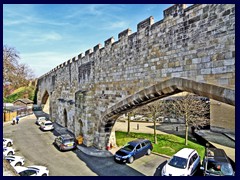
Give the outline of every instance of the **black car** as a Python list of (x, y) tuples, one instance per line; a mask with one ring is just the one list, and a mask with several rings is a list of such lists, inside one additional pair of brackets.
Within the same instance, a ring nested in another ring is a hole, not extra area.
[(139, 139), (129, 142), (119, 150), (116, 152), (114, 156), (114, 160), (118, 162), (128, 163), (132, 163), (135, 159), (139, 158), (145, 155), (145, 154), (150, 155), (153, 148), (152, 144), (150, 140), (142, 139)]
[(230, 162), (224, 150), (223, 149), (213, 148), (206, 148), (205, 155), (201, 169), (202, 171), (203, 169), (203, 175), (206, 176), (234, 176), (234, 172)]
[(75, 138), (71, 136), (68, 134), (64, 134), (62, 135), (61, 135), (57, 137), (56, 138), (54, 141), (54, 145), (58, 147), (60, 151), (71, 150), (76, 148)]

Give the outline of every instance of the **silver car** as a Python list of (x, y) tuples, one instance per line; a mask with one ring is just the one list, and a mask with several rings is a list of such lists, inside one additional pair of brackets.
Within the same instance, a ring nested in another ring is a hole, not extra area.
[(68, 134), (64, 134), (59, 136), (54, 140), (54, 145), (58, 147), (60, 151), (71, 150), (75, 148), (76, 148), (75, 138), (71, 136)]

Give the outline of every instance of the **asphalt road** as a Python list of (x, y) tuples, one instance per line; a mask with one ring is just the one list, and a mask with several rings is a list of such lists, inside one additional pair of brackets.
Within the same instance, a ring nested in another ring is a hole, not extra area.
[(56, 132), (54, 131), (42, 132), (39, 128), (35, 123), (36, 117), (33, 115), (20, 119), (19, 124), (13, 125), (9, 124), (4, 124), (3, 131), (3, 137), (9, 138), (13, 139), (14, 144), (13, 147), (16, 151), (16, 155), (22, 155), (25, 159), (25, 166), (34, 165), (42, 165), (47, 166), (50, 172), (49, 176), (151, 176), (160, 175), (160, 171), (161, 167), (165, 162), (166, 158), (153, 154), (149, 156), (145, 156), (133, 162), (133, 164), (119, 164), (114, 161), (112, 157), (105, 158), (101, 157), (93, 157), (85, 154), (78, 149), (73, 151), (61, 152), (52, 144), (56, 136)]

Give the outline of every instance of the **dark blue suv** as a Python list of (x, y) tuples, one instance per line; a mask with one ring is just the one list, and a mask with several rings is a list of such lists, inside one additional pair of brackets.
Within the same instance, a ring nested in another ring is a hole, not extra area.
[(153, 148), (152, 144), (150, 140), (142, 139), (139, 139), (129, 142), (115, 153), (114, 160), (118, 162), (129, 163), (133, 163), (134, 160), (141, 157), (145, 155), (145, 154), (150, 155)]

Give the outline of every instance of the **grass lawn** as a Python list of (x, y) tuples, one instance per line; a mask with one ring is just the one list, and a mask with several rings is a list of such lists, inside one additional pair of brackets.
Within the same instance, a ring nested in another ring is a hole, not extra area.
[(163, 134), (158, 134), (157, 137), (158, 144), (154, 144), (154, 135), (152, 134), (139, 133), (135, 133), (131, 132), (130, 135), (127, 135), (127, 132), (123, 132), (117, 131), (115, 132), (116, 136), (116, 142), (119, 147), (123, 146), (124, 145), (128, 142), (133, 140), (139, 138), (149, 139), (153, 144), (153, 152), (154, 152), (171, 156), (181, 149), (185, 147), (194, 149), (198, 152), (201, 157), (201, 159), (203, 159), (205, 150), (205, 147), (201, 145), (196, 142), (191, 141), (193, 140), (188, 140), (188, 144), (189, 145), (185, 146), (185, 139), (181, 137), (175, 135), (167, 134), (169, 135)]

